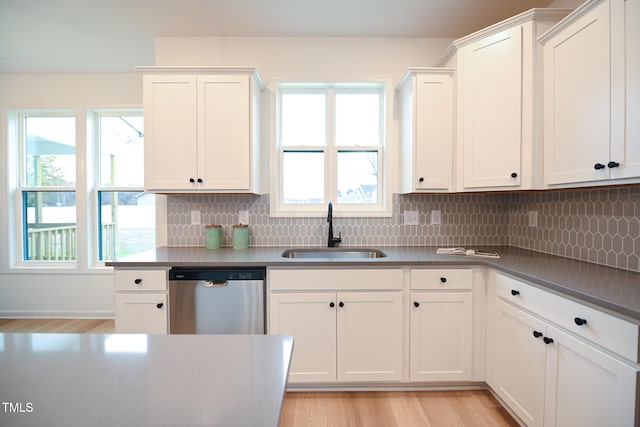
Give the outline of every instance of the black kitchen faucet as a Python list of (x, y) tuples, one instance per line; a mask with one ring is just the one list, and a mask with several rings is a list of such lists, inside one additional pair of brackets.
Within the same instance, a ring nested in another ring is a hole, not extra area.
[(327, 222), (329, 223), (328, 238), (328, 247), (334, 247), (340, 243), (341, 243), (341, 232), (340, 232), (338, 237), (334, 239), (333, 226), (332, 203), (333, 202), (329, 202), (328, 205), (328, 211)]

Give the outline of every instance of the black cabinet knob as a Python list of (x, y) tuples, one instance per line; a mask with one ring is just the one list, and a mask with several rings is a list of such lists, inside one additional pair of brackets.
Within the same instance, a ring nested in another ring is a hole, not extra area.
[(512, 288), (511, 293), (511, 295), (516, 296), (520, 294), (521, 293), (517, 290), (513, 290)]
[(342, 301), (340, 302), (339, 303), (339, 307), (342, 307), (340, 308), (344, 307), (344, 303)]
[(596, 163), (594, 166), (595, 171), (596, 170), (600, 170), (605, 168), (605, 165), (604, 165), (600, 163)]
[(199, 183), (203, 183), (203, 180), (200, 178), (198, 178), (197, 181)]
[(587, 324), (587, 320), (583, 318), (575, 317), (574, 320), (575, 324), (579, 326), (583, 326), (583, 325)]
[(195, 179), (194, 178), (190, 178), (189, 181), (191, 183), (195, 183)]
[(615, 168), (620, 166), (621, 165), (617, 162), (611, 161), (606, 165), (610, 168)]
[(441, 283), (445, 283), (447, 282), (447, 278), (445, 277), (441, 277), (440, 279)]
[(142, 283), (142, 279), (140, 278), (136, 278), (134, 281), (134, 282), (136, 285), (140, 285)]
[(420, 177), (418, 181), (421, 183), (425, 182), (424, 181), (424, 178), (422, 177)]
[(164, 303), (159, 303), (155, 305), (157, 306), (156, 307), (159, 309), (161, 309), (164, 305)]
[(329, 305), (331, 308), (335, 307), (335, 303), (334, 302), (330, 302)]
[(544, 337), (543, 340), (545, 344), (550, 344), (554, 342), (554, 340), (553, 339), (548, 337)]
[(414, 305), (416, 308), (420, 306), (420, 303), (416, 301), (415, 300)]
[(533, 334), (533, 336), (536, 338), (540, 338), (543, 334), (542, 332), (536, 331), (534, 329)]
[(518, 174), (516, 172), (512, 172), (514, 173), (511, 173), (511, 177), (513, 178), (517, 178)]

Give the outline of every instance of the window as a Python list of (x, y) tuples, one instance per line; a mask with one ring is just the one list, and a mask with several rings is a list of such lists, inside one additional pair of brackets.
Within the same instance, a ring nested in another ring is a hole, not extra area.
[(15, 231), (18, 259), (31, 266), (64, 265), (69, 267), (97, 265), (98, 262), (155, 247), (155, 197), (143, 192), (144, 163), (143, 152), (143, 122), (141, 110), (130, 111), (88, 112), (85, 132), (84, 115), (66, 111), (31, 111), (10, 113), (10, 134), (15, 142), (17, 162), (9, 164), (17, 179), (12, 186), (18, 193), (15, 218), (20, 227)]
[(386, 137), (386, 85), (382, 83), (325, 83), (321, 84), (279, 83), (277, 89), (277, 158), (276, 191), (272, 193), (272, 216), (313, 216), (326, 214), (326, 205), (330, 200), (334, 205), (334, 211), (341, 214), (388, 216), (385, 192), (384, 159), (383, 154)]
[(143, 116), (124, 112), (96, 114), (95, 126), (98, 170), (97, 186), (98, 224), (98, 260), (110, 260), (155, 247), (155, 196), (143, 193), (144, 173)]
[(74, 116), (62, 114), (58, 115), (29, 115), (25, 114), (20, 116), (22, 148), (21, 176), (22, 188), (23, 260), (54, 261), (69, 261), (76, 260), (76, 144), (76, 124)]

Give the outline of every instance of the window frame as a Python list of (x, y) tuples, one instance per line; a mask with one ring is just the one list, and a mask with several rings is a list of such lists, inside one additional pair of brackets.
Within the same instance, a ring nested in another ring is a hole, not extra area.
[[(47, 273), (82, 274), (89, 272), (93, 274), (111, 274), (113, 268), (105, 266), (105, 261), (99, 259), (100, 255), (99, 247), (100, 241), (98, 216), (99, 212), (98, 199), (98, 191), (144, 191), (143, 186), (100, 187), (99, 174), (100, 166), (99, 131), (99, 116), (143, 116), (142, 106), (127, 107), (106, 107), (97, 109), (41, 108), (18, 108), (6, 110), (7, 136), (7, 200), (9, 204), (7, 220), (8, 229), (6, 270), (18, 273), (27, 272)], [(45, 261), (25, 259), (26, 244), (25, 240), (26, 232), (25, 223), (26, 211), (23, 205), (23, 194), (28, 191), (73, 191), (76, 197), (76, 260)], [(26, 187), (25, 163), (26, 159), (26, 147), (24, 117), (73, 117), (75, 121), (75, 160), (76, 180), (75, 187)], [(155, 231), (155, 246), (167, 240), (162, 231), (157, 228), (165, 223), (158, 223), (159, 214), (166, 211), (165, 200), (156, 198), (155, 207), (156, 226)]]
[[(392, 126), (392, 105), (393, 101), (392, 80), (376, 78), (353, 81), (343, 80), (316, 82), (281, 80), (273, 81), (272, 123), (274, 124), (271, 136), (271, 173), (270, 216), (275, 217), (319, 217), (326, 216), (328, 202), (332, 201), (334, 217), (391, 217), (391, 186), (389, 169), (390, 159), (390, 130)], [(280, 140), (282, 133), (282, 118), (281, 113), (282, 95), (292, 93), (323, 93), (327, 94), (326, 109), (326, 145), (293, 145), (283, 146)], [(345, 93), (374, 93), (380, 95), (380, 145), (336, 145), (336, 95)], [(322, 152), (324, 156), (324, 201), (320, 203), (301, 204), (283, 203), (284, 190), (283, 169), (284, 155), (286, 151), (295, 152)], [(338, 156), (339, 152), (376, 152), (378, 163), (378, 203), (337, 203), (338, 185)]]

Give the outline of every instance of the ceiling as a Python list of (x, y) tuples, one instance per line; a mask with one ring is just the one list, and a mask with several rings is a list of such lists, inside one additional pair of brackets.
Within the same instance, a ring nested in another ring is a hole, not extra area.
[(137, 65), (154, 65), (154, 38), (164, 36), (306, 36), (458, 38), (533, 7), (547, 7), (552, 0), (0, 0), (0, 72), (63, 72), (128, 71)]

